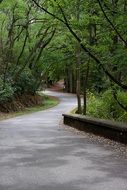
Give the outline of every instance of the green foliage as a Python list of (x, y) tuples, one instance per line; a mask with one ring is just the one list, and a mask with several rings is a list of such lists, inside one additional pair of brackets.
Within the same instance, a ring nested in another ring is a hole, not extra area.
[[(68, 30), (67, 25), (60, 21), (66, 19), (73, 32), (79, 37), (81, 42), (98, 58), (104, 67), (109, 71), (112, 76), (123, 84), (127, 85), (127, 60), (126, 45), (120, 38), (109, 22), (106, 19), (97, 1), (69, 0), (42, 0), (36, 1), (48, 11), (56, 15), (53, 17), (40, 9), (31, 0), (27, 1), (21, 0), (5, 0), (0, 2), (0, 11), (1, 15), (0, 26), (0, 71), (1, 79), (0, 96), (0, 101), (7, 100), (17, 94), (30, 93), (34, 93), (42, 83), (40, 82), (47, 79), (55, 81), (59, 79), (64, 78), (69, 90), (75, 92), (76, 87), (78, 55), (80, 60), (81, 88), (83, 89), (85, 76), (87, 69), (87, 64), (89, 61), (89, 72), (88, 89), (95, 94), (101, 93), (100, 97), (90, 94), (90, 100), (88, 104), (88, 114), (103, 118), (122, 120), (126, 120), (126, 113), (118, 104), (114, 98), (111, 90), (105, 91), (112, 85), (109, 79), (105, 74), (104, 69), (90, 57), (88, 53), (83, 51), (70, 31)], [(103, 0), (102, 5), (106, 14), (117, 30), (124, 39), (127, 39), (126, 25), (127, 15), (127, 6), (125, 0), (113, 1)], [(125, 106), (126, 104), (127, 94), (117, 90), (118, 98), (121, 103)], [(51, 36), (55, 27), (57, 29), (51, 42), (47, 43)], [(61, 7), (63, 11), (62, 13), (60, 7)]]
[(11, 83), (7, 83), (3, 84), (3, 80), (0, 79), (0, 102), (5, 102), (9, 100), (14, 96), (14, 90), (15, 92), (14, 88), (9, 84)]
[(43, 50), (50, 42), (54, 29), (53, 22), (48, 24), (44, 21), (48, 18), (44, 14), (42, 15), (29, 5), (26, 1), (22, 0), (16, 1), (18, 0), (4, 0), (0, 5), (0, 11), (1, 15), (0, 26), (1, 27), (0, 34), (0, 67), (1, 83), (0, 94), (1, 96), (0, 101), (6, 100), (10, 98), (14, 95), (19, 95), (26, 93), (32, 94), (36, 92), (41, 84), (42, 79), (42, 73), (44, 74), (43, 70), (46, 70), (42, 66), (43, 62), (42, 57)]
[(18, 94), (28, 93), (29, 94), (33, 94), (35, 93), (37, 89), (36, 88), (36, 80), (34, 76), (32, 74), (30, 69), (25, 69), (20, 75), (18, 79), (15, 83), (14, 86), (16, 90), (15, 93)]
[[(88, 107), (87, 114), (91, 116), (98, 117), (98, 118), (111, 119), (120, 121), (124, 121), (127, 122), (127, 112), (122, 108), (120, 106), (116, 101), (113, 96), (112, 91), (113, 90), (107, 90), (100, 96), (96, 96), (92, 93), (89, 93), (88, 97), (88, 101), (87, 105)], [(125, 92), (120, 92), (119, 90), (118, 94), (118, 98), (120, 102), (124, 105), (127, 105), (127, 96)]]

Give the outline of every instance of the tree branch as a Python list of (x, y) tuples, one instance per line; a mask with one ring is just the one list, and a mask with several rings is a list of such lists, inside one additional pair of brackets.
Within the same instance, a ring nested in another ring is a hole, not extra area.
[(122, 41), (123, 41), (126, 46), (127, 46), (127, 42), (120, 33), (117, 29), (113, 23), (109, 18), (106, 13), (102, 5), (100, 0), (97, 0), (101, 10), (104, 16), (113, 29)]
[(18, 65), (21, 58), (23, 54), (26, 44), (28, 36), (28, 31), (26, 29), (26, 34), (24, 40), (22, 48), (17, 60), (16, 65)]
[(119, 100), (116, 92), (113, 90), (113, 96), (116, 101), (118, 104), (123, 110), (127, 112), (127, 106), (124, 106)]
[(92, 53), (91, 52), (81, 41), (81, 40), (73, 30), (68, 22), (68, 21), (65, 15), (63, 10), (59, 4), (57, 3), (59, 7), (59, 9), (60, 9), (63, 16), (64, 20), (61, 19), (55, 15), (56, 14), (51, 13), (41, 6), (34, 0), (32, 0), (36, 5), (38, 7), (53, 17), (65, 24), (67, 28), (68, 28), (70, 32), (79, 43), (82, 48), (91, 58), (95, 60), (95, 62), (99, 64), (107, 76), (115, 83), (122, 88), (127, 90), (127, 85), (122, 84), (122, 83), (113, 77), (103, 65), (99, 59)]
[(53, 31), (51, 36), (42, 46), (36, 60), (34, 64), (34, 68), (35, 67), (41, 56), (44, 48), (50, 43), (55, 33), (56, 29), (53, 30), (55, 31)]

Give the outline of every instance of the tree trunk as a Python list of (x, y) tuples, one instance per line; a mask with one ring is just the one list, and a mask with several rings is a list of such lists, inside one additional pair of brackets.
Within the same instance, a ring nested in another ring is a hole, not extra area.
[(88, 60), (86, 74), (84, 75), (84, 79), (83, 92), (83, 115), (86, 115), (87, 107), (87, 86), (88, 82), (89, 70), (89, 62)]
[[(81, 49), (79, 43), (77, 43), (76, 46), (76, 60), (77, 66), (76, 64), (77, 72), (77, 80), (76, 85), (77, 83), (76, 89), (77, 99), (78, 107), (77, 112), (78, 114), (82, 114), (81, 102), (81, 98), (80, 94), (81, 88), (80, 73), (80, 69), (81, 61), (80, 57), (81, 55)], [(79, 21), (80, 17), (80, 0), (77, 0), (76, 14), (77, 22)]]
[(76, 53), (77, 65), (77, 80), (76, 84), (77, 84), (76, 88), (77, 100), (78, 106), (77, 113), (80, 114), (82, 113), (81, 104), (81, 99), (80, 92), (81, 88), (80, 90), (81, 86), (80, 79), (80, 66), (81, 62), (80, 57), (80, 47), (78, 43), (77, 45)]

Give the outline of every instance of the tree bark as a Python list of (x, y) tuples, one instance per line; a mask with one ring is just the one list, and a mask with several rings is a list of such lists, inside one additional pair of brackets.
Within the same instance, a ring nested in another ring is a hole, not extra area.
[(80, 48), (79, 44), (77, 44), (76, 51), (76, 61), (77, 65), (76, 63), (77, 72), (77, 76), (76, 89), (77, 100), (78, 106), (77, 113), (80, 114), (82, 113), (81, 104), (81, 98), (80, 94), (81, 88), (80, 73), (80, 67), (81, 63), (80, 54)]
[[(81, 49), (79, 43), (76, 43), (76, 59), (77, 65), (76, 63), (77, 71), (77, 83), (76, 81), (77, 85), (76, 88), (77, 100), (78, 106), (77, 113), (80, 114), (82, 113), (81, 102), (81, 95), (80, 97), (81, 89), (81, 83), (80, 76), (80, 72), (81, 58), (80, 59), (81, 53)], [(76, 10), (77, 14), (76, 16), (77, 22), (79, 22), (80, 16), (80, 0), (77, 0), (77, 5)]]
[(83, 92), (83, 115), (86, 115), (87, 107), (87, 87), (89, 74), (89, 70), (90, 66), (89, 65), (89, 60), (87, 63), (87, 68), (85, 76), (84, 74), (84, 79)]

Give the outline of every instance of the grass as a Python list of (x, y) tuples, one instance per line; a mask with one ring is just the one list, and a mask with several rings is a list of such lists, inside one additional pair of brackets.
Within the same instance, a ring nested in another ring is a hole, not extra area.
[(32, 107), (28, 107), (24, 109), (26, 110), (16, 112), (6, 113), (0, 113), (0, 120), (8, 119), (14, 117), (22, 115), (29, 114), (35, 112), (41, 111), (51, 108), (55, 106), (59, 103), (59, 100), (57, 98), (50, 96), (45, 96), (44, 94), (44, 99), (41, 105), (37, 105), (36, 107), (36, 105)]
[(70, 113), (73, 114), (75, 114), (77, 110), (77, 107), (73, 109), (73, 111), (72, 109)]

